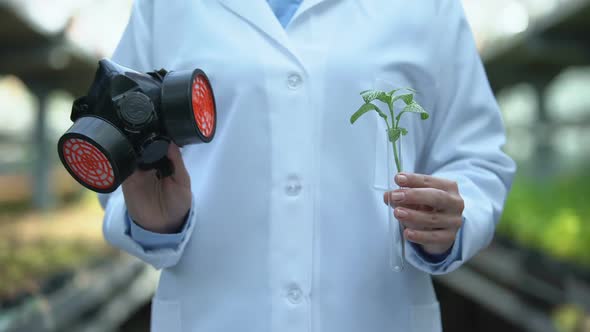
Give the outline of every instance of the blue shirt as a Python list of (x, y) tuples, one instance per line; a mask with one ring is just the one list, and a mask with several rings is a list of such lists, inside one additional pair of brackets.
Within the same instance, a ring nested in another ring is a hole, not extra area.
[[(131, 220), (127, 213), (128, 234), (132, 238), (145, 249), (149, 250), (167, 248), (176, 248), (182, 241), (186, 235), (186, 231), (190, 225), (188, 220), (183, 228), (179, 233), (167, 234), (154, 233), (144, 229)], [(286, 28), (295, 13), (299, 7), (303, 0), (266, 0), (283, 27)], [(445, 253), (438, 255), (432, 255), (425, 252), (421, 246), (411, 243), (411, 244), (424, 259), (433, 264), (438, 264), (445, 260), (453, 248), (450, 249)], [(458, 233), (455, 244), (459, 244), (463, 241), (460, 241), (461, 232)], [(454, 248), (454, 251), (459, 252), (461, 248)]]
[(299, 7), (303, 0), (266, 0), (277, 18), (283, 27), (286, 28), (291, 19)]

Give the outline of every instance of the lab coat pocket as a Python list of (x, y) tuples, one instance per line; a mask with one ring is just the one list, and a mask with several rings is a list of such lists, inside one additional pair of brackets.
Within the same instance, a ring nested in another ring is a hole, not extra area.
[(418, 305), (414, 305), (410, 307), (410, 320), (411, 332), (441, 332), (442, 330), (440, 308), (438, 301), (430, 304)]
[(180, 304), (178, 301), (164, 300), (153, 298), (151, 310), (151, 332), (178, 332), (182, 331)]

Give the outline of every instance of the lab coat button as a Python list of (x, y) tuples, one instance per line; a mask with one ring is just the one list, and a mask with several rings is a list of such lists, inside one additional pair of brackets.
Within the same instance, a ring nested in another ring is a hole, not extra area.
[(287, 195), (292, 196), (297, 196), (300, 192), (302, 188), (302, 186), (298, 179), (294, 177), (290, 177), (292, 178), (289, 178), (287, 183), (285, 187), (285, 191)]
[(302, 291), (299, 287), (295, 286), (293, 286), (288, 290), (287, 297), (290, 303), (291, 302), (293, 304), (297, 304), (301, 303), (303, 295)]
[(294, 90), (298, 89), (302, 82), (302, 79), (300, 75), (298, 74), (292, 74), (288, 76), (287, 84), (289, 88)]

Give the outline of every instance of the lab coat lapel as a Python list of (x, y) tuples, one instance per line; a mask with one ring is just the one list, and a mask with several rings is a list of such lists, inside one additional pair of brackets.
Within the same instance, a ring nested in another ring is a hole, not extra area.
[(286, 33), (269, 6), (266, 2), (266, 0), (218, 0), (222, 5), (243, 19), (247, 21), (286, 49), (290, 50), (288, 38)]
[(294, 21), (300, 16), (307, 11), (320, 4), (321, 3), (328, 1), (336, 1), (334, 0), (303, 0), (300, 6), (292, 18), (292, 22)]

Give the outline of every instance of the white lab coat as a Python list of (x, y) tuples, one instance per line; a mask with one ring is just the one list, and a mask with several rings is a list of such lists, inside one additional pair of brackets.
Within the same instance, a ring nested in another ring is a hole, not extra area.
[[(136, 0), (130, 22), (114, 55), (114, 61), (141, 71), (163, 68), (170, 70), (201, 68), (209, 75), (217, 99), (218, 127), (213, 143), (185, 147), (182, 152), (191, 176), (193, 195), (189, 232), (177, 249), (144, 250), (129, 236), (124, 221), (126, 208), (120, 188), (111, 195), (105, 210), (104, 233), (110, 243), (163, 270), (153, 304), (152, 331), (212, 331), (336, 331), (340, 332), (377, 331), (427, 332), (441, 330), (439, 306), (429, 277), (456, 269), (490, 242), (515, 168), (513, 162), (501, 150), (505, 138), (500, 113), (489, 86), (459, 0), (304, 0), (285, 32), (264, 0)], [(419, 90), (418, 100), (432, 115), (427, 122), (409, 113), (401, 122), (410, 132), (403, 140), (404, 169), (457, 181), (465, 203), (464, 224), (454, 251), (444, 263), (429, 264), (408, 246), (409, 266), (400, 274), (389, 269), (387, 210), (381, 198), (395, 167), (386, 167), (388, 147), (383, 123), (375, 114), (365, 115), (352, 127), (348, 118), (362, 103), (360, 90), (408, 86)]]

